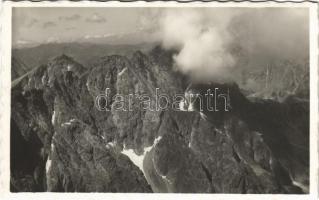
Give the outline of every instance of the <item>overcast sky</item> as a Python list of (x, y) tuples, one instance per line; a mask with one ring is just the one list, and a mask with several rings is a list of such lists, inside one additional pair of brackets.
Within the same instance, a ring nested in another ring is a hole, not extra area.
[[(163, 9), (157, 8), (13, 8), (12, 41), (14, 45), (21, 45), (29, 43), (66, 42), (90, 42), (94, 41), (98, 43), (102, 41), (106, 43), (137, 43), (156, 40), (160, 37), (159, 22)], [(222, 22), (234, 15), (234, 13), (249, 10), (250, 15), (246, 20), (244, 15), (243, 19), (250, 23), (250, 19), (255, 18), (268, 21), (266, 28), (272, 31), (276, 28), (284, 27), (290, 16), (287, 19), (287, 13), (295, 13), (295, 15), (301, 17), (288, 21), (290, 27), (288, 31), (293, 31), (307, 33), (308, 13), (306, 9), (287, 9), (282, 12), (277, 9), (267, 8), (260, 9), (234, 8), (210, 8), (211, 18), (223, 18)], [(265, 28), (263, 23), (255, 23), (253, 29)], [(277, 19), (282, 18), (283, 20)]]
[(144, 28), (149, 28), (146, 21), (150, 19), (145, 18), (147, 9), (140, 9), (136, 8), (132, 9), (128, 8), (13, 8), (13, 44), (28, 42), (52, 42), (56, 41), (61, 42), (66, 42), (103, 37), (118, 36), (134, 34), (141, 31), (145, 31)]

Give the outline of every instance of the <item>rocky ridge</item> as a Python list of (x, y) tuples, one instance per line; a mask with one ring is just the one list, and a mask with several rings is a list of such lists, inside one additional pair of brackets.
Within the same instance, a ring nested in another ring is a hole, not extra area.
[[(161, 111), (141, 110), (136, 102), (132, 104), (133, 111), (118, 111), (110, 98), (109, 111), (99, 111), (95, 105), (96, 96), (105, 92), (105, 88), (110, 88), (112, 94), (145, 94), (152, 95), (157, 87), (170, 96), (177, 93), (183, 94), (187, 86), (187, 79), (173, 69), (171, 53), (156, 48), (147, 55), (137, 51), (130, 59), (122, 56), (109, 56), (101, 58), (94, 66), (87, 68), (65, 55), (57, 57), (48, 63), (37, 68), (17, 82), (12, 89), (11, 144), (11, 191), (110, 192), (171, 192), (194, 193), (296, 193), (307, 192), (309, 177), (309, 155), (307, 151), (309, 139), (309, 128), (306, 121), (299, 121), (301, 113), (307, 119), (309, 112), (308, 103), (292, 97), (283, 103), (269, 102), (253, 102), (240, 95), (240, 91), (232, 84), (224, 86), (234, 90), (233, 103), (238, 106), (217, 124), (213, 121), (217, 116), (204, 113), (209, 117), (204, 119), (198, 111), (187, 112), (170, 110)], [(134, 160), (123, 153), (127, 149), (132, 149), (137, 156), (143, 156), (143, 171), (135, 165)], [(266, 129), (277, 123), (271, 121), (275, 114), (266, 112), (270, 106), (277, 106), (274, 110), (278, 120), (286, 119), (283, 124), (276, 125), (275, 129)], [(280, 141), (284, 140), (292, 150), (281, 152), (280, 144), (276, 142), (278, 136)], [(255, 115), (244, 115), (246, 107)], [(155, 102), (152, 98), (150, 102), (153, 106)], [(286, 159), (290, 156), (297, 159)]]

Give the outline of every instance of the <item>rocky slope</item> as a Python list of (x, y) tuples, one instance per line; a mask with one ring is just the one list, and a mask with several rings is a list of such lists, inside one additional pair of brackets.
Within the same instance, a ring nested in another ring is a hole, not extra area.
[[(96, 96), (105, 93), (105, 88), (110, 88), (111, 94), (123, 94), (154, 95), (156, 88), (160, 88), (161, 92), (171, 96), (177, 93), (184, 94), (188, 84), (187, 78), (173, 70), (171, 53), (156, 48), (147, 55), (137, 51), (130, 59), (122, 56), (112, 56), (104, 57), (91, 68), (84, 67), (68, 56), (62, 55), (37, 68), (14, 84), (12, 89), (11, 122), (11, 191), (114, 192), (171, 192), (194, 193), (296, 193), (307, 192), (309, 181), (309, 154), (308, 150), (309, 134), (308, 120), (309, 102), (290, 97), (284, 103), (257, 101), (251, 101), (241, 94), (239, 88), (232, 84), (216, 85), (231, 92), (231, 111), (217, 113), (204, 111), (204, 115), (197, 111), (176, 111), (169, 109), (164, 111), (148, 110), (141, 110), (138, 103), (133, 102), (131, 111), (118, 111), (115, 101), (109, 98), (108, 111), (100, 111), (95, 105)], [(187, 88), (200, 93), (204, 87), (214, 87), (214, 85)], [(142, 166), (138, 166), (137, 161), (132, 155), (142, 159)], [(156, 101), (152, 97), (149, 102), (153, 107)], [(128, 154), (129, 149), (134, 153)]]

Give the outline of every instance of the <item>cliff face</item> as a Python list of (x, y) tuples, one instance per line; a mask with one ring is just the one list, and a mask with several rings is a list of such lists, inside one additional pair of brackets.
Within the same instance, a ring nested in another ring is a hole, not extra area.
[[(232, 104), (236, 105), (231, 111), (220, 116), (205, 111), (203, 118), (198, 110), (187, 112), (170, 110), (160, 111), (147, 109), (142, 111), (138, 102), (130, 104), (132, 111), (121, 111), (115, 108), (119, 106), (113, 99), (107, 99), (108, 110), (101, 111), (95, 106), (96, 97), (105, 93), (106, 88), (110, 89), (110, 95), (120, 94), (125, 95), (130, 94), (155, 96), (156, 88), (160, 88), (161, 93), (171, 96), (185, 93), (187, 79), (173, 70), (170, 53), (155, 48), (148, 56), (136, 51), (131, 59), (120, 56), (103, 57), (96, 65), (88, 69), (67, 56), (61, 56), (34, 70), (16, 83), (12, 89), (11, 122), (11, 191), (115, 192), (183, 192), (202, 193), (206, 192), (217, 193), (297, 193), (302, 192), (301, 188), (294, 185), (293, 181), (298, 182), (306, 192), (308, 184), (308, 168), (309, 164), (308, 139), (309, 135), (307, 102), (291, 99), (289, 103), (266, 102), (261, 103), (249, 101), (237, 89), (234, 93)], [(267, 109), (269, 105), (277, 105), (272, 115)], [(155, 98), (150, 98), (149, 105), (155, 106)], [(142, 160), (142, 166), (138, 166), (135, 156)], [(282, 124), (278, 125), (274, 119), (277, 115)], [(226, 88), (237, 88), (233, 85), (225, 85)], [(279, 143), (271, 141), (285, 140)], [(135, 152), (128, 154), (129, 149)], [(288, 145), (280, 148), (283, 143)], [(300, 117), (291, 114), (304, 115)]]

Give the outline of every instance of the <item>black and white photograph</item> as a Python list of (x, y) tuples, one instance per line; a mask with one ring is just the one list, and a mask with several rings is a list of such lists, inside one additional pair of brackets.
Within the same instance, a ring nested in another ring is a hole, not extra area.
[(230, 194), (310, 194), (310, 106), (311, 102), (310, 67), (310, 7), (267, 6), (251, 7), (137, 7), (49, 7), (12, 7), (10, 130), (10, 192), (117, 193), (195, 193)]

